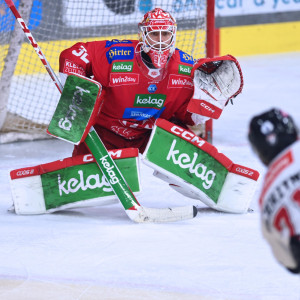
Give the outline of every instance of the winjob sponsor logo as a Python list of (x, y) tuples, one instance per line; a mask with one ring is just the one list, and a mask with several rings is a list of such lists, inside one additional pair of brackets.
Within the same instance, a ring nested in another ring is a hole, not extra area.
[(130, 74), (112, 73), (110, 75), (110, 86), (130, 85), (131, 85), (140, 83), (139, 82), (139, 74), (132, 73)]
[(168, 88), (186, 88), (193, 89), (194, 86), (192, 78), (185, 76), (171, 74), (169, 77), (168, 86)]

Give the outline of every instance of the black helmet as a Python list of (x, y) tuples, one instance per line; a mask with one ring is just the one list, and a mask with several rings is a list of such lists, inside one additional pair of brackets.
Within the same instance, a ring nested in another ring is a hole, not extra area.
[(276, 108), (273, 109), (252, 118), (250, 122), (248, 138), (254, 150), (259, 156), (262, 161), (265, 165), (269, 165), (269, 164), (273, 158), (287, 147), (297, 140), (298, 132), (297, 128), (291, 116)]

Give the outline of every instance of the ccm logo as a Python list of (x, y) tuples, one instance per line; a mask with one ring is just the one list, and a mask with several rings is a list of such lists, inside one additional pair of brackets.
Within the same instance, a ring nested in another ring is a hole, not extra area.
[(21, 176), (30, 175), (34, 173), (34, 169), (29, 169), (31, 170), (25, 170), (19, 171), (15, 174), (18, 176)]
[(251, 176), (253, 175), (253, 171), (248, 170), (248, 169), (237, 167), (236, 170), (237, 172), (245, 174)]
[(200, 105), (207, 110), (212, 112), (213, 113), (216, 111), (214, 110), (210, 107), (204, 103), (202, 102)]

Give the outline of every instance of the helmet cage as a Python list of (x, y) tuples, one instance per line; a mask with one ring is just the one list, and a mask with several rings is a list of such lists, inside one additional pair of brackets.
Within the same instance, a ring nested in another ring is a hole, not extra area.
[(176, 31), (177, 27), (175, 19), (167, 12), (157, 8), (152, 11), (147, 13), (144, 17), (143, 21), (139, 24), (140, 34), (140, 38), (141, 50), (148, 54), (151, 58), (152, 62), (156, 68), (163, 68), (166, 64), (170, 56), (174, 53), (175, 49)]
[[(151, 50), (159, 52), (157, 53), (162, 53), (169, 50), (173, 53), (175, 49), (176, 29), (177, 28), (173, 28), (172, 27), (170, 31), (170, 26), (161, 26), (160, 25), (161, 29), (155, 29), (159, 26), (152, 27), (154, 26), (140, 26), (142, 36), (141, 37), (142, 43), (143, 41), (142, 49), (147, 53)], [(167, 35), (164, 33), (169, 33), (169, 34), (166, 39), (162, 37)], [(157, 36), (159, 36), (157, 40), (152, 38), (156, 35)]]

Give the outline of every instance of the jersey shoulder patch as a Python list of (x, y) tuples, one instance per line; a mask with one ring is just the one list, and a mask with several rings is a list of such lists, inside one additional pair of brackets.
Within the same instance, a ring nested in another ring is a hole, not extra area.
[(175, 53), (176, 57), (179, 61), (181, 63), (190, 64), (188, 65), (193, 65), (195, 60), (191, 55), (179, 49), (176, 49)]

